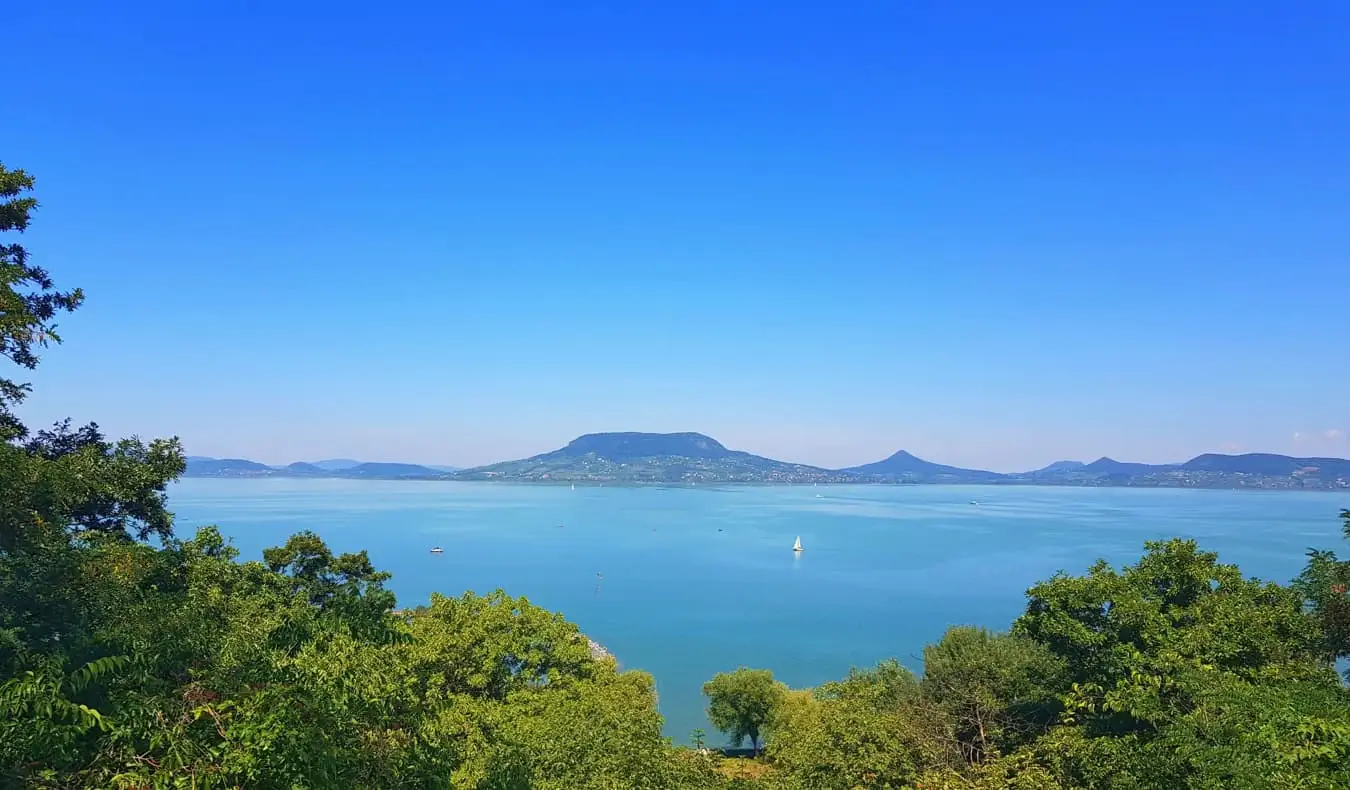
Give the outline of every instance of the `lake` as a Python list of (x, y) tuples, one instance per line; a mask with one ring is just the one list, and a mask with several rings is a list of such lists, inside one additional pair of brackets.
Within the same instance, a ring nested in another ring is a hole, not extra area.
[[(656, 678), (667, 734), (682, 742), (698, 726), (720, 741), (704, 717), (700, 685), (716, 672), (747, 666), (766, 667), (791, 686), (811, 686), (891, 656), (918, 670), (923, 644), (937, 640), (949, 624), (976, 624), (1004, 630), (1023, 608), (1025, 588), (1061, 569), (1080, 574), (1098, 557), (1118, 564), (1137, 560), (1147, 539), (1188, 536), (1254, 576), (1285, 582), (1301, 571), (1307, 547), (1341, 549), (1339, 510), (1350, 505), (1350, 493), (949, 486), (869, 486), (678, 488), (577, 487), (419, 481), (185, 479), (169, 492), (180, 536), (216, 523), (249, 560), (305, 528), (320, 534), (336, 552), (366, 549), (377, 567), (389, 571), (401, 607), (425, 603), (434, 590), (449, 595), (500, 588), (563, 614), (615, 654), (623, 668), (643, 669)], [(799, 535), (806, 550), (796, 556), (790, 547)]]

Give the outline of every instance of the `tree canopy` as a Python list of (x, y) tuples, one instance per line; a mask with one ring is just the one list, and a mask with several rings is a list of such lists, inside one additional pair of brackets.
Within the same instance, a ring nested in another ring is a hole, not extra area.
[[(1350, 560), (1340, 560), (1334, 551), (1309, 549), (1306, 568), (1295, 581), (1293, 587), (1305, 599), (1321, 626), (1325, 652), (1336, 659), (1350, 658)], [(1350, 541), (1350, 508), (1340, 511), (1344, 538)]]
[(761, 734), (768, 727), (773, 710), (782, 698), (785, 688), (773, 678), (771, 671), (741, 667), (733, 672), (717, 674), (703, 686), (703, 692), (709, 701), (707, 711), (709, 722), (728, 735), (734, 745), (738, 746), (748, 739), (754, 752), (758, 754)]
[[(0, 243), (0, 355), (22, 368), (32, 370), (39, 363), (38, 350), (52, 342), (61, 342), (54, 321), (60, 313), (74, 311), (84, 299), (81, 290), (59, 291), (45, 269), (34, 265), (28, 252), (17, 240), (8, 238), (10, 234), (20, 234), (27, 229), (38, 203), (31, 193), (35, 184), (34, 177), (22, 170), (9, 170), (0, 162), (0, 233), (6, 234), (6, 243)], [(29, 391), (29, 385), (0, 376), (0, 441), (20, 438), (26, 433), (11, 409), (24, 399)]]

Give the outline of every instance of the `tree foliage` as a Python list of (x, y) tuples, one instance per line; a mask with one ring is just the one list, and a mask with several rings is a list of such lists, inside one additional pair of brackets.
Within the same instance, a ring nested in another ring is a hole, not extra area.
[(704, 685), (703, 692), (709, 701), (707, 711), (710, 722), (729, 737), (733, 745), (738, 746), (748, 739), (754, 752), (758, 754), (762, 734), (768, 727), (775, 708), (784, 695), (785, 687), (776, 681), (769, 670), (741, 668), (729, 673), (719, 673)]
[[(0, 690), (0, 785), (171, 787), (419, 787), (695, 787), (714, 782), (714, 775), (663, 740), (651, 678), (594, 658), (574, 624), (506, 593), (436, 597), (417, 614), (395, 613), (380, 574), (329, 556), (323, 542), (307, 534), (268, 554), (269, 563), (239, 562), (217, 531), (209, 528), (169, 549), (110, 539), (74, 548), (73, 577), (89, 580), (88, 631), (63, 639), (60, 652), (20, 649), (11, 654)], [(303, 544), (306, 568), (293, 576), (268, 566)], [(369, 627), (377, 611), (382, 631)]]
[[(1334, 551), (1309, 549), (1307, 566), (1294, 583), (1294, 589), (1305, 598), (1311, 610), (1321, 625), (1326, 653), (1338, 659), (1350, 658), (1350, 560), (1340, 560)], [(1340, 512), (1345, 540), (1350, 540), (1350, 508)]]
[(1067, 664), (1039, 643), (1019, 636), (993, 633), (983, 628), (959, 627), (949, 629), (940, 641), (924, 649), (924, 673), (921, 685), (924, 697), (938, 706), (949, 722), (963, 756), (969, 763), (979, 763), (1010, 752), (1046, 731), (1056, 720), (1061, 711), (1060, 696), (1066, 689)]
[[(16, 240), (9, 240), (8, 233), (20, 234), (28, 228), (32, 213), (39, 205), (31, 193), (35, 183), (34, 178), (23, 170), (9, 170), (0, 162), (0, 233), (6, 234), (5, 242), (0, 242), (0, 355), (23, 368), (32, 370), (39, 363), (38, 350), (52, 342), (60, 342), (54, 321), (58, 314), (75, 310), (83, 302), (83, 294), (79, 289), (59, 291), (46, 270), (33, 264), (29, 252)], [(23, 437), (25, 430), (11, 411), (13, 407), (24, 399), (29, 391), (28, 385), (0, 376), (0, 442)]]
[(856, 787), (883, 788), (907, 788), (924, 770), (955, 765), (960, 761), (955, 739), (936, 706), (923, 699), (918, 679), (896, 661), (885, 661), (873, 669), (852, 671), (845, 680), (826, 684), (812, 692), (791, 692), (775, 712), (774, 724), (765, 750), (790, 786), (813, 790), (849, 790)]

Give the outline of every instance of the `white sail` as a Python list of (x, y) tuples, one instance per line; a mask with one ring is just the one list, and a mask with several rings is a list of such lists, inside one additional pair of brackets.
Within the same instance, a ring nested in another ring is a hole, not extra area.
[(794, 542), (793, 551), (798, 552), (803, 551), (800, 536), (798, 536)]

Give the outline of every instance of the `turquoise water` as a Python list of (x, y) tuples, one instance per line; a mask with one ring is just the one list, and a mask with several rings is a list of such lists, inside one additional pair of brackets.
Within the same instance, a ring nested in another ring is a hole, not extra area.
[[(1350, 506), (1350, 494), (1322, 493), (940, 486), (746, 487), (688, 489), (524, 486), (485, 483), (188, 479), (170, 491), (181, 535), (203, 524), (217, 523), (249, 560), (299, 529), (314, 530), (337, 551), (367, 549), (377, 567), (390, 571), (401, 606), (426, 602), (431, 592), (490, 591), (498, 587), (567, 616), (616, 655), (624, 667), (649, 671), (657, 682), (668, 735), (683, 741), (696, 726), (713, 732), (704, 719), (700, 685), (714, 673), (745, 665), (770, 668), (793, 687), (813, 685), (892, 656), (917, 669), (922, 648), (952, 623), (1005, 628), (1022, 609), (1026, 587), (1060, 569), (1079, 573), (1100, 556), (1117, 564), (1138, 559), (1144, 540), (1177, 535), (1193, 537), (1251, 575), (1286, 582), (1300, 571), (1307, 547), (1340, 548), (1339, 508)], [(795, 557), (790, 546), (799, 534), (806, 550)], [(441, 556), (427, 552), (435, 544), (447, 549)]]

